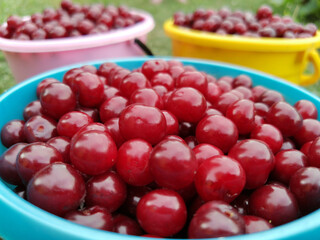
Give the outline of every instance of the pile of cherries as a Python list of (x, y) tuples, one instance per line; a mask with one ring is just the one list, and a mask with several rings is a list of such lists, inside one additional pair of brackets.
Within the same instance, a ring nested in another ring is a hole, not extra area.
[(143, 17), (130, 11), (126, 6), (122, 6), (116, 7), (112, 5), (104, 6), (103, 4), (83, 5), (74, 3), (70, 0), (62, 0), (61, 7), (57, 9), (49, 8), (45, 9), (42, 13), (36, 13), (32, 15), (29, 20), (25, 20), (18, 16), (14, 15), (8, 17), (6, 25), (0, 26), (0, 37), (5, 38), (19, 40), (35, 40), (52, 39), (68, 37), (75, 37), (85, 35), (105, 33), (113, 29), (119, 29), (134, 25), (139, 22), (143, 21)]
[(282, 17), (273, 13), (271, 6), (263, 5), (258, 9), (256, 13), (240, 11), (241, 10), (233, 11), (225, 7), (218, 10), (212, 10), (198, 9), (189, 15), (182, 12), (176, 12), (173, 17), (174, 23), (176, 25), (202, 31), (213, 32), (222, 35), (230, 34), (235, 35), (239, 35), (249, 37), (261, 37), (284, 38), (307, 38), (315, 36), (317, 31), (317, 27), (315, 24), (311, 23), (304, 25), (294, 22), (291, 17), (286, 16)]
[(314, 104), (307, 100), (299, 100), (293, 106), (286, 102), (282, 94), (259, 85), (253, 87), (251, 78), (247, 75), (216, 77), (175, 60), (152, 59), (143, 63), (141, 67), (132, 71), (110, 62), (102, 63), (99, 68), (89, 65), (71, 69), (64, 74), (62, 82), (52, 78), (43, 79), (38, 85), (36, 91), (38, 99), (27, 104), (23, 112), (24, 120), (12, 120), (5, 124), (1, 131), (1, 143), (8, 148), (0, 158), (0, 176), (4, 181), (17, 186), (15, 192), (33, 204), (49, 212), (74, 222), (95, 228), (125, 234), (155, 237), (202, 238), (220, 237), (258, 232), (290, 222), (319, 208), (320, 202), (320, 123), (317, 119), (318, 112)]

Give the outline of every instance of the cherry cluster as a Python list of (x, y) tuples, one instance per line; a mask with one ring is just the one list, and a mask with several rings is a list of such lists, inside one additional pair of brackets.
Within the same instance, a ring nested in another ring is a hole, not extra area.
[(273, 13), (273, 9), (265, 4), (258, 9), (256, 13), (240, 11), (241, 10), (233, 11), (225, 7), (217, 10), (208, 9), (210, 10), (198, 9), (189, 15), (182, 12), (176, 12), (173, 17), (174, 23), (176, 25), (202, 31), (213, 32), (221, 35), (225, 35), (229, 34), (260, 38), (258, 37), (284, 38), (307, 38), (315, 36), (317, 32), (317, 27), (315, 24), (311, 23), (304, 25), (294, 22), (291, 17), (286, 16), (282, 17)]
[(42, 13), (36, 13), (32, 15), (29, 20), (25, 20), (18, 16), (14, 15), (8, 17), (6, 24), (0, 27), (0, 37), (5, 38), (19, 40), (35, 40), (52, 39), (68, 37), (75, 37), (85, 35), (105, 33), (113, 29), (119, 29), (131, 26), (143, 20), (143, 17), (130, 11), (126, 6), (122, 6), (116, 7), (112, 5), (104, 6), (103, 4), (81, 5), (74, 3), (70, 0), (61, 0), (61, 7), (57, 9), (49, 8), (45, 9)]
[(15, 192), (33, 204), (49, 212), (74, 222), (95, 228), (126, 234), (158, 237), (197, 238), (220, 237), (258, 232), (289, 222), (320, 208), (320, 123), (317, 119), (318, 112), (314, 104), (307, 100), (299, 100), (293, 106), (286, 102), (282, 94), (259, 85), (253, 86), (251, 78), (247, 75), (216, 77), (175, 60), (152, 59), (143, 63), (141, 67), (132, 71), (110, 62), (102, 63), (99, 68), (89, 65), (71, 69), (64, 74), (62, 82), (52, 78), (43, 79), (38, 85), (36, 91), (38, 99), (27, 104), (23, 112), (24, 120), (12, 120), (5, 124), (1, 131), (1, 143), (8, 148), (0, 157), (0, 176), (4, 181), (17, 186)]

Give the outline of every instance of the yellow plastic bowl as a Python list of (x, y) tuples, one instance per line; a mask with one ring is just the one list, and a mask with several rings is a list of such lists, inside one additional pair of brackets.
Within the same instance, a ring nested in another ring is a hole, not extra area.
[[(299, 39), (267, 38), (253, 38), (231, 35), (223, 36), (208, 32), (200, 31), (174, 25), (172, 20), (167, 20), (163, 25), (165, 32), (172, 40), (172, 56), (200, 58), (226, 62), (252, 68), (269, 73), (299, 85), (309, 85), (315, 83), (320, 78), (320, 59), (317, 49), (320, 45), (320, 32), (318, 31), (315, 37)], [(305, 75), (306, 66), (311, 62), (314, 70), (312, 74)]]

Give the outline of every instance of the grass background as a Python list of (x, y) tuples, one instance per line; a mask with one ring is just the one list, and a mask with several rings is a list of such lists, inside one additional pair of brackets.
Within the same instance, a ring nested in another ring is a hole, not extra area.
[[(102, 3), (106, 5), (110, 4), (119, 5), (125, 5), (144, 10), (152, 14), (156, 23), (156, 27), (148, 36), (148, 40), (147, 44), (155, 55), (164, 56), (171, 56), (171, 45), (170, 40), (164, 33), (162, 26), (163, 22), (172, 16), (174, 12), (178, 11), (191, 12), (198, 8), (205, 8), (218, 9), (224, 6), (228, 6), (230, 9), (235, 10), (239, 9), (242, 10), (256, 11), (259, 6), (263, 4), (269, 4), (270, 1), (254, 0), (226, 0), (222, 1), (204, 0), (187, 0), (186, 3), (182, 3), (176, 0), (163, 0), (161, 4), (155, 5), (150, 0), (74, 0), (74, 2), (83, 4)], [(44, 9), (50, 7), (56, 8), (60, 5), (60, 0), (0, 0), (0, 22), (4, 22), (8, 16), (15, 14), (21, 16), (26, 16), (36, 12), (40, 12)], [(12, 75), (3, 55), (0, 51), (0, 94), (15, 84)], [(318, 83), (306, 88), (320, 97), (320, 84)]]

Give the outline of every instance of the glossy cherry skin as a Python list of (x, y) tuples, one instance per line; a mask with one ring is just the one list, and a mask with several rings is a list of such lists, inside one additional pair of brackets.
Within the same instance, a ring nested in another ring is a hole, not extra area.
[(94, 122), (100, 122), (99, 113), (98, 109), (96, 108), (91, 108), (85, 107), (78, 105), (75, 110), (76, 111), (78, 111), (86, 114), (90, 117), (91, 117)]
[(288, 149), (290, 150), (285, 150), (278, 152), (275, 156), (275, 165), (272, 173), (272, 177), (273, 179), (281, 182), (288, 185), (290, 181), (290, 179), (295, 172), (301, 168), (306, 167), (308, 164), (308, 160), (307, 156), (300, 151), (295, 149)]
[(60, 117), (66, 113), (75, 109), (76, 105), (76, 96), (68, 85), (59, 82), (57, 83), (52, 83), (43, 88), (41, 92), (40, 99), (41, 105), (44, 113), (51, 117), (55, 119), (59, 119)]
[(316, 167), (320, 167), (320, 137), (317, 137), (312, 143), (309, 148), (308, 157), (308, 162), (310, 166)]
[(268, 146), (263, 142), (259, 140), (248, 139), (240, 141), (231, 148), (228, 154), (228, 156), (235, 159), (241, 164), (245, 171), (246, 175), (246, 189), (254, 189), (261, 186), (266, 182), (268, 178), (270, 173), (274, 167), (274, 156), (272, 152)]
[(199, 144), (193, 148), (193, 151), (195, 155), (198, 165), (199, 167), (201, 164), (201, 163), (210, 158), (214, 156), (221, 155), (223, 155), (223, 152), (218, 148), (210, 144), (202, 143), (203, 144)]
[(154, 107), (145, 106), (137, 104), (132, 104), (124, 109), (120, 115), (119, 120), (119, 127), (121, 135), (127, 140), (135, 138), (141, 138), (147, 141), (152, 145), (157, 143), (165, 136), (166, 132), (166, 120), (164, 116), (160, 110)]
[(302, 125), (298, 132), (294, 135), (294, 140), (301, 146), (305, 143), (309, 141), (313, 141), (316, 138), (320, 136), (320, 123), (318, 120), (310, 118), (311, 119), (305, 119), (302, 121)]
[(13, 145), (20, 142), (25, 142), (26, 140), (24, 129), (25, 122), (22, 120), (11, 120), (4, 125), (1, 130), (1, 142), (4, 146), (8, 148)]
[(157, 107), (159, 109), (163, 109), (163, 100), (157, 92), (151, 88), (145, 88), (141, 89), (138, 89), (132, 93), (131, 97), (130, 98), (130, 104), (132, 104), (136, 103), (144, 105), (153, 107)]
[(218, 97), (222, 94), (222, 90), (221, 89), (218, 85), (218, 84), (213, 82), (209, 82), (207, 88), (207, 93), (205, 94), (206, 100), (210, 102), (212, 104), (213, 104), (217, 101)]
[(126, 198), (126, 185), (117, 173), (110, 171), (97, 176), (92, 177), (86, 184), (87, 195), (86, 196), (85, 201), (88, 206), (93, 206), (98, 205), (105, 208), (110, 212), (114, 212), (122, 205)]
[(127, 196), (125, 201), (122, 205), (120, 209), (120, 212), (122, 212), (132, 217), (135, 217), (136, 215), (136, 209), (139, 202), (142, 197), (153, 189), (147, 186), (142, 186), (138, 187), (127, 185)]
[(105, 208), (98, 206), (92, 206), (94, 207), (87, 208), (83, 210), (76, 210), (68, 212), (64, 215), (64, 218), (75, 223), (76, 223), (93, 228), (99, 229), (107, 231), (112, 231), (114, 226), (112, 216), (109, 211), (108, 212)]
[(78, 135), (71, 141), (70, 152), (70, 159), (75, 168), (86, 174), (91, 175), (97, 175), (105, 172), (111, 168), (115, 163), (117, 155), (117, 148), (112, 138), (108, 133), (96, 130), (90, 130), (82, 133)]
[(100, 120), (104, 123), (108, 120), (115, 117), (119, 117), (120, 113), (128, 106), (129, 101), (125, 98), (121, 96), (115, 96), (105, 101), (100, 105), (99, 110)]
[(60, 152), (63, 158), (63, 162), (70, 163), (70, 139), (66, 137), (61, 136), (57, 136), (57, 137), (52, 138), (48, 141), (46, 143), (52, 146)]
[(196, 128), (196, 137), (199, 143), (207, 143), (220, 148), (222, 152), (227, 153), (232, 146), (237, 142), (238, 138), (238, 130), (236, 126), (232, 121), (227, 118), (223, 116), (215, 115), (209, 115), (211, 116), (204, 117), (198, 124)]
[(177, 233), (182, 229), (186, 221), (187, 217), (187, 212), (185, 204), (183, 200), (179, 194), (171, 190), (163, 189), (158, 189), (150, 192), (143, 196), (139, 202), (137, 208), (137, 218), (140, 225), (147, 233), (152, 234), (163, 237), (167, 237)]
[(279, 129), (274, 126), (270, 124), (262, 124), (260, 125), (255, 127), (251, 133), (250, 134), (250, 138), (260, 140), (266, 143), (274, 154), (275, 154), (281, 149), (283, 142), (283, 138), (282, 134)]
[(93, 122), (93, 119), (88, 115), (84, 113), (77, 111), (72, 111), (67, 113), (62, 116), (61, 117), (58, 122), (57, 127), (58, 134), (61, 136), (65, 136), (66, 137), (71, 138), (83, 127)]
[(193, 152), (188, 145), (180, 141), (176, 140), (164, 140), (157, 144), (154, 148), (150, 156), (149, 164), (151, 172), (157, 184), (164, 187), (176, 190), (186, 187), (192, 183), (194, 178), (197, 167), (197, 162)]
[(107, 131), (111, 136), (115, 143), (118, 148), (125, 142), (125, 140), (122, 136), (120, 132), (119, 125), (119, 118), (113, 118), (111, 119), (110, 119), (106, 122), (104, 124), (107, 129)]
[(298, 100), (294, 105), (294, 106), (298, 112), (299, 112), (303, 119), (307, 119), (309, 118), (313, 119), (317, 119), (318, 115), (318, 111), (314, 104), (310, 101), (306, 100)]
[(25, 123), (24, 128), (24, 134), (28, 143), (41, 141), (39, 142), (45, 142), (54, 137), (58, 135), (56, 125), (58, 124), (51, 118), (46, 116), (38, 115), (37, 115), (32, 117)]
[[(241, 99), (239, 96), (234, 93), (233, 93), (230, 91), (226, 92), (225, 92), (219, 96), (215, 103), (213, 105), (214, 109), (215, 108), (225, 115), (228, 108), (230, 106), (237, 101)], [(220, 82), (219, 80), (218, 82)]]
[(241, 75), (236, 76), (232, 82), (232, 84), (233, 88), (240, 87), (238, 86), (243, 86), (247, 88), (251, 88), (252, 86), (252, 81), (251, 77), (248, 77), (250, 76), (243, 74), (239, 74)]
[(0, 177), (5, 181), (10, 184), (15, 185), (22, 185), (21, 179), (19, 175), (18, 174), (16, 166), (16, 160), (19, 153), (27, 144), (25, 143), (18, 143), (13, 145), (4, 152), (3, 153), (0, 157)]
[(169, 68), (169, 64), (165, 61), (161, 59), (156, 59), (152, 60), (149, 60), (143, 63), (142, 68), (141, 66), (141, 71), (147, 78), (147, 79), (151, 80), (153, 76), (157, 74), (158, 73), (165, 73), (167, 72)]
[(24, 109), (23, 113), (23, 117), (26, 122), (29, 118), (30, 118), (36, 115), (41, 115), (43, 112), (40, 101), (38, 100), (37, 100), (30, 102)]
[(224, 237), (236, 235), (240, 235), (245, 233), (245, 226), (243, 218), (237, 211), (237, 210), (230, 205), (222, 201), (210, 201), (202, 205), (196, 212), (191, 220), (188, 230), (188, 238), (209, 238)]
[(143, 232), (137, 221), (127, 216), (122, 214), (117, 214), (113, 219), (114, 226), (113, 231), (114, 232), (121, 234), (132, 235), (140, 236)]
[(80, 173), (76, 170), (70, 165), (65, 163), (53, 163), (37, 172), (33, 178), (29, 181), (27, 188), (27, 200), (33, 204), (47, 211), (56, 215), (61, 216), (72, 210), (76, 210), (82, 203), (84, 199), (86, 191), (84, 181)]
[(290, 189), (292, 193), (293, 193), (297, 200), (301, 210), (302, 210), (303, 214), (306, 214), (316, 210), (320, 207), (320, 169), (315, 167), (306, 167), (298, 170), (292, 175), (290, 182)]
[[(166, 103), (166, 109), (172, 113), (178, 118), (179, 122), (186, 121), (186, 122), (197, 123), (201, 119), (205, 112), (207, 107), (206, 105), (206, 101), (203, 95), (197, 90), (193, 88), (189, 87), (183, 87), (177, 89), (171, 94)], [(185, 110), (188, 109), (188, 111)]]
[(244, 215), (243, 218), (245, 222), (245, 233), (248, 234), (252, 233), (259, 232), (271, 229), (273, 227), (269, 222), (264, 219), (260, 217), (249, 215)]
[(254, 121), (255, 113), (254, 103), (250, 100), (246, 99), (242, 99), (238, 101), (229, 106), (227, 111), (226, 113), (226, 117), (233, 121), (237, 127), (238, 129), (239, 134), (246, 134), (250, 133), (253, 129), (255, 125)]
[(130, 99), (132, 93), (138, 89), (147, 88), (145, 87), (150, 87), (151, 85), (147, 78), (141, 73), (137, 72), (133, 72), (124, 77), (119, 89), (120, 89), (121, 94), (128, 99)]
[(197, 171), (195, 178), (195, 186), (200, 197), (205, 201), (218, 200), (222, 200), (229, 203), (239, 196), (242, 191), (244, 187), (246, 182), (246, 178), (244, 170), (240, 164), (235, 160), (227, 156), (214, 156), (204, 161), (200, 166)]
[(26, 145), (23, 149), (21, 149), (17, 157), (16, 163), (17, 171), (23, 183), (26, 185), (32, 177), (36, 173), (43, 168), (55, 162), (63, 162), (63, 158), (60, 152), (52, 146), (46, 143), (40, 142), (37, 142)]
[(155, 74), (150, 81), (152, 86), (161, 85), (165, 87), (166, 89), (170, 91), (174, 89), (175, 85), (175, 82), (173, 78), (170, 74), (166, 73), (164, 73), (160, 72), (160, 73)]
[(294, 134), (298, 132), (302, 125), (302, 120), (303, 120), (301, 116), (294, 107), (293, 107), (289, 104), (285, 102), (278, 102), (276, 103), (270, 107), (269, 111), (266, 117), (266, 121), (271, 124), (272, 124), (278, 128), (282, 133), (285, 137), (293, 136)]
[(175, 115), (168, 111), (164, 110), (160, 111), (162, 112), (166, 120), (166, 135), (177, 135), (179, 132), (179, 124), (178, 120), (175, 116)]
[(259, 101), (264, 103), (271, 107), (274, 103), (277, 103), (281, 101), (284, 101), (284, 98), (282, 94), (276, 91), (272, 90), (265, 90), (260, 96), (260, 97)]
[(186, 71), (182, 73), (181, 73), (177, 79), (175, 83), (175, 84), (177, 88), (186, 87), (191, 87), (196, 89), (202, 93), (204, 96), (207, 92), (208, 84), (208, 82), (205, 75), (204, 76), (201, 72), (195, 71)]
[(275, 226), (277, 226), (294, 220), (299, 217), (299, 210), (297, 202), (293, 194), (285, 187), (278, 184), (269, 184), (261, 187), (254, 191), (251, 195), (249, 199), (249, 210), (250, 214), (266, 219), (270, 223)]
[(44, 79), (37, 85), (36, 94), (39, 99), (41, 95), (41, 93), (45, 87), (52, 83), (58, 83), (59, 81), (57, 79), (53, 78), (46, 78)]
[(131, 139), (122, 144), (120, 148), (119, 148), (116, 166), (117, 172), (124, 181), (129, 184), (135, 186), (143, 186), (148, 184), (153, 181), (153, 177), (151, 174), (149, 166), (149, 161), (152, 148), (151, 144), (144, 140), (140, 139)]
[(101, 79), (95, 74), (94, 74), (87, 72), (82, 72), (78, 74), (77, 74), (73, 82), (71, 87), (77, 96), (77, 97), (79, 104), (85, 107), (96, 107), (102, 102), (104, 95), (103, 96), (104, 89), (104, 85)]

